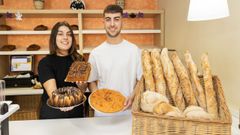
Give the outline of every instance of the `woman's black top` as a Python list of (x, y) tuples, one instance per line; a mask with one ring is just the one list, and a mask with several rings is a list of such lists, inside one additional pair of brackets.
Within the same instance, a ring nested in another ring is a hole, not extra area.
[[(64, 82), (65, 77), (66, 77), (70, 67), (73, 62), (72, 58), (69, 56), (62, 56), (52, 55), (48, 55), (42, 59), (39, 63), (38, 68), (39, 81), (40, 81), (42, 85), (45, 82), (50, 79), (55, 79), (56, 81), (57, 88), (68, 86), (73, 86), (77, 87), (75, 83), (72, 83)], [(40, 118), (41, 119), (46, 119), (65, 118), (70, 118), (83, 117), (83, 114), (84, 110), (82, 105), (74, 108), (73, 110), (65, 112), (61, 111), (57, 109), (54, 109), (50, 107), (46, 104), (48, 98), (49, 98), (45, 89), (44, 88), (44, 92), (41, 98)]]

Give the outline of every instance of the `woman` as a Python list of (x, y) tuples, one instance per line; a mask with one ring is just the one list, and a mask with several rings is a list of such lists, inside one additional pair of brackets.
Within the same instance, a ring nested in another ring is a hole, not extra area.
[(69, 111), (63, 110), (65, 111), (63, 111), (49, 107), (46, 103), (48, 98), (52, 96), (52, 92), (58, 88), (68, 86), (73, 86), (77, 87), (75, 83), (72, 83), (64, 82), (64, 80), (67, 74), (72, 63), (77, 60), (82, 60), (83, 58), (82, 56), (77, 53), (76, 44), (76, 40), (75, 40), (73, 32), (70, 26), (67, 22), (58, 22), (53, 26), (50, 37), (49, 44), (50, 55), (48, 55), (42, 59), (39, 63), (38, 69), (39, 79), (44, 88), (44, 92), (41, 99), (40, 118), (41, 119), (69, 118), (82, 117), (83, 117), (83, 106), (79, 106)]

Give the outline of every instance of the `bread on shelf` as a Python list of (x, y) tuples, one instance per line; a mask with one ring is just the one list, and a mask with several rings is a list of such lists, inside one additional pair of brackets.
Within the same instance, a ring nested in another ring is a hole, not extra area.
[(3, 45), (0, 49), (0, 51), (12, 51), (16, 49), (16, 45)]

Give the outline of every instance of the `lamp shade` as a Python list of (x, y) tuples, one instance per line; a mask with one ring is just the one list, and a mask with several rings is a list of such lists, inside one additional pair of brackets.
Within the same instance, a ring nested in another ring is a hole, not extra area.
[(229, 12), (227, 0), (190, 0), (188, 15), (188, 21), (197, 21), (210, 20), (222, 18), (229, 16)]

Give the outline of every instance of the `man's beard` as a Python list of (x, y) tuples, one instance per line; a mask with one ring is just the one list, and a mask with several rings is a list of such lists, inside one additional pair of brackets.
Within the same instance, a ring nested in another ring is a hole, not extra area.
[(121, 30), (120, 30), (114, 35), (110, 34), (110, 32), (106, 31), (107, 35), (112, 38), (116, 37), (120, 34)]

